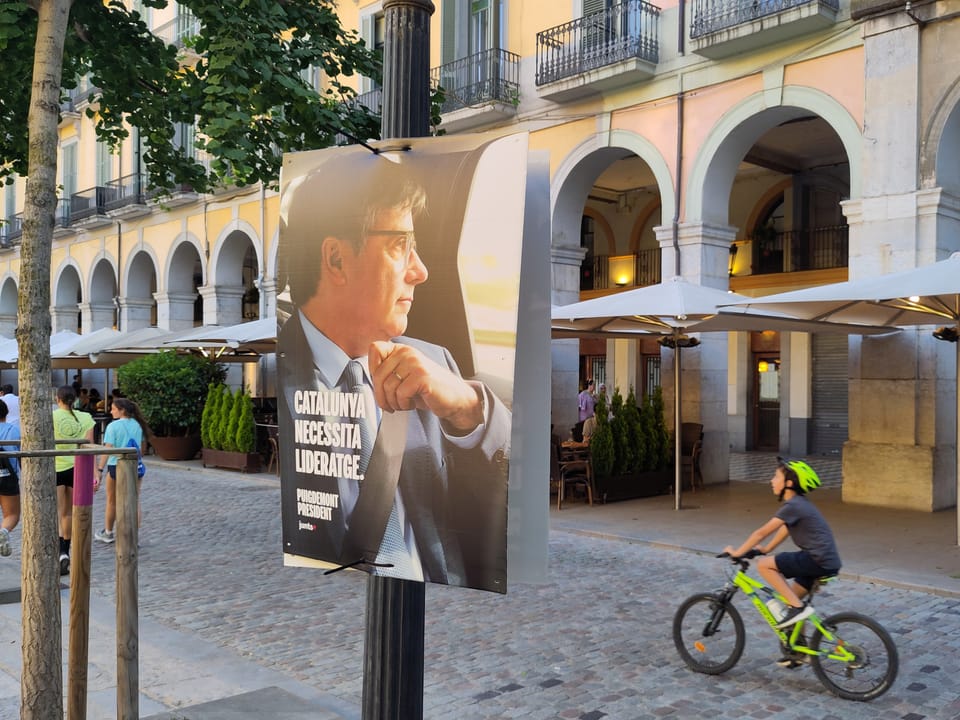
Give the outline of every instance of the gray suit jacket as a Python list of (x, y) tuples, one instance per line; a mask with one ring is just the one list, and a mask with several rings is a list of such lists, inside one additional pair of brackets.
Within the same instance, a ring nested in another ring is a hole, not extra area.
[[(489, 389), (483, 386), (486, 413), (483, 436), (475, 448), (458, 448), (446, 438), (437, 417), (427, 411), (385, 412), (352, 518), (337, 510), (331, 519), (312, 522), (314, 530), (302, 529), (297, 503), (297, 489), (338, 494), (337, 478), (297, 472), (294, 462), (293, 395), (298, 390), (328, 389), (321, 382), (296, 312), (282, 327), (278, 342), (277, 366), (280, 389), (278, 400), (282, 483), (283, 544), (285, 552), (343, 565), (375, 558), (398, 483), (427, 581), (506, 592), (506, 545), (507, 481), (511, 420), (510, 413)], [(393, 341), (411, 345), (436, 362), (459, 374), (452, 356), (442, 347), (407, 338), (398, 338)], [(395, 479), (384, 477), (390, 464), (390, 446), (397, 445)]]

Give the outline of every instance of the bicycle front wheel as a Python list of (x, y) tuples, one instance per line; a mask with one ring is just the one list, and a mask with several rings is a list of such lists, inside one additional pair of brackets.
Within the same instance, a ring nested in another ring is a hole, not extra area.
[(714, 675), (725, 672), (734, 666), (741, 657), (745, 644), (745, 633), (742, 617), (731, 602), (725, 602), (715, 594), (704, 593), (691, 596), (681, 604), (674, 617), (673, 628), (674, 641), (679, 654), (688, 667), (697, 672)]
[[(819, 630), (815, 630), (811, 638), (810, 648), (821, 653), (810, 657), (811, 664), (818, 678), (829, 690), (845, 700), (866, 701), (879, 697), (892, 686), (898, 673), (899, 661), (895, 643), (887, 631), (878, 623), (870, 617), (855, 612), (845, 612), (828, 617), (822, 624), (834, 638), (827, 641)], [(851, 653), (853, 658), (840, 658), (836, 656)]]

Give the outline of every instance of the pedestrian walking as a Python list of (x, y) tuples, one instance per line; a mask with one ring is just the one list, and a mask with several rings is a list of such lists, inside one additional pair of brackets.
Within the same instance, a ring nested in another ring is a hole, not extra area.
[[(55, 457), (57, 497), (60, 536), (59, 562), (61, 575), (66, 575), (70, 569), (70, 548), (72, 533), (72, 517), (75, 456), (64, 455)], [(72, 386), (65, 385), (58, 388), (56, 397), (57, 407), (53, 412), (54, 435), (56, 440), (82, 440), (93, 441), (95, 422), (91, 414), (73, 407), (77, 397)], [(57, 449), (69, 449), (70, 445), (57, 445)]]
[[(148, 425), (136, 403), (126, 398), (114, 397), (109, 410), (113, 419), (107, 427), (104, 435), (103, 444), (108, 447), (120, 448), (127, 447), (132, 439), (142, 454), (145, 448), (144, 441), (152, 435)], [(98, 475), (94, 478), (94, 490), (98, 490), (105, 470), (107, 494), (106, 499), (104, 528), (94, 534), (96, 541), (111, 544), (115, 541), (114, 525), (116, 516), (116, 467), (118, 455), (111, 455), (104, 461), (101, 456)], [(137, 521), (139, 528), (141, 515), (139, 492), (143, 480), (138, 477), (138, 498)]]
[[(10, 544), (10, 534), (19, 522), (20, 512), (19, 462), (16, 458), (0, 458), (0, 511), (2, 511), (2, 523), (0, 523), (0, 556), (10, 556), (12, 551)], [(20, 440), (20, 433), (18, 426), (8, 422), (8, 405), (0, 398), (0, 441), (7, 440)], [(3, 445), (1, 449), (14, 451), (19, 450), (19, 445)]]

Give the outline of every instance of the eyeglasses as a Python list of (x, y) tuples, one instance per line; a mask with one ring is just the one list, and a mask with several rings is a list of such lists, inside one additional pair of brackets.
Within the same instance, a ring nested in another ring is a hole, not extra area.
[(388, 245), (387, 250), (392, 257), (397, 260), (402, 260), (406, 263), (410, 261), (412, 254), (416, 251), (417, 247), (414, 231), (372, 229), (366, 232), (368, 236), (383, 236), (393, 238), (393, 241)]

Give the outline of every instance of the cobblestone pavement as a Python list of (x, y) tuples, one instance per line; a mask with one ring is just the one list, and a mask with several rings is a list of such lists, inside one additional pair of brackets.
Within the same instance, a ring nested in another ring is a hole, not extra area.
[[(747, 649), (738, 665), (723, 676), (711, 677), (687, 671), (674, 649), (671, 633), (672, 614), (685, 596), (722, 585), (725, 564), (713, 557), (556, 531), (550, 534), (551, 581), (546, 585), (515, 585), (506, 596), (434, 586), (427, 587), (424, 717), (463, 720), (503, 718), (641, 719), (646, 718), (809, 718), (922, 720), (960, 718), (960, 600), (845, 580), (818, 598), (821, 614), (850, 608), (875, 617), (894, 635), (901, 657), (900, 677), (891, 691), (871, 704), (843, 701), (826, 692), (808, 667), (792, 671), (776, 667), (777, 645), (746, 604), (738, 601), (748, 626)], [(152, 466), (144, 482), (140, 561), (140, 616), (195, 635), (360, 707), (366, 576), (347, 572), (325, 577), (318, 571), (282, 567), (280, 550), (279, 483), (275, 478)], [(114, 589), (113, 547), (93, 544), (92, 594), (112, 600)], [(95, 500), (96, 526), (101, 527), (103, 497)]]

